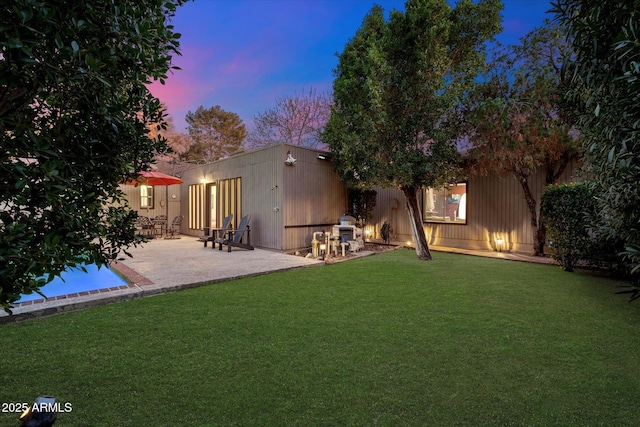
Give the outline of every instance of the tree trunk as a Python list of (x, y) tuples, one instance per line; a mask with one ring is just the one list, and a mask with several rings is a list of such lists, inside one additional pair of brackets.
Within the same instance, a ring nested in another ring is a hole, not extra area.
[(533, 196), (529, 186), (527, 175), (519, 175), (518, 179), (524, 192), (525, 198), (530, 214), (530, 222), (533, 230), (534, 238), (534, 242), (533, 246), (534, 252), (534, 256), (544, 256), (544, 246), (546, 238), (546, 228), (539, 222), (537, 210), (537, 203)]
[(412, 186), (402, 186), (400, 188), (404, 195), (406, 200), (406, 205), (414, 238), (416, 254), (420, 260), (432, 260), (432, 256), (430, 252), (422, 223), (422, 217), (420, 208), (418, 203), (417, 192), (417, 188)]

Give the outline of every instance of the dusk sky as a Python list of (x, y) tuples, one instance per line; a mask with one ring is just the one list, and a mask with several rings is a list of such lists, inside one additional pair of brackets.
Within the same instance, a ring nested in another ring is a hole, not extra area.
[[(174, 64), (182, 69), (170, 75), (164, 86), (156, 82), (151, 88), (152, 93), (165, 104), (178, 132), (186, 132), (185, 115), (201, 106), (208, 108), (219, 104), (226, 111), (237, 113), (250, 131), (252, 127), (252, 116), (274, 106), (276, 98), (296, 95), (307, 91), (312, 87), (319, 92), (330, 92), (337, 63), (337, 55), (360, 27), (365, 16), (376, 2), (387, 12), (396, 9), (404, 11), (405, 0), (196, 0), (180, 7), (173, 21), (176, 32), (181, 33), (181, 57), (174, 57)], [(503, 0), (503, 33), (497, 37), (501, 43), (514, 44), (529, 31), (540, 26), (545, 18), (553, 18), (546, 11), (551, 7), (549, 0)]]

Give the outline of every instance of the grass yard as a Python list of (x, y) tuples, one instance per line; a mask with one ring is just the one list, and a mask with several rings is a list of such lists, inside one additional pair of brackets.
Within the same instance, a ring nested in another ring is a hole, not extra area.
[[(72, 406), (72, 412), (60, 414), (55, 426), (549, 426), (640, 426), (640, 303), (628, 303), (625, 295), (614, 295), (621, 283), (581, 272), (567, 273), (555, 267), (435, 252), (434, 262), (419, 262), (412, 251), (400, 250), (348, 262), (249, 278), (0, 327), (2, 351), (0, 402), (32, 402), (38, 395), (49, 394)], [(18, 426), (16, 413), (0, 413), (1, 426)]]

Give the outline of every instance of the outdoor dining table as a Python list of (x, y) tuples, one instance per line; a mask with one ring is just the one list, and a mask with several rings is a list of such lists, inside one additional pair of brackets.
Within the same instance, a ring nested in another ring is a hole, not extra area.
[(153, 227), (154, 234), (154, 238), (159, 235), (161, 237), (166, 233), (167, 219), (163, 218), (153, 218), (155, 219), (151, 219), (151, 220)]

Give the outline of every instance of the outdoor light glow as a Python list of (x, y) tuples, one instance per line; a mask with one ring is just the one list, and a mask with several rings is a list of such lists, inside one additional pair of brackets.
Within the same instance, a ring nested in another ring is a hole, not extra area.
[(207, 182), (206, 178), (201, 178), (200, 181), (200, 183), (204, 184), (208, 183)]

